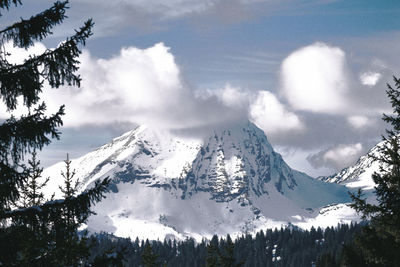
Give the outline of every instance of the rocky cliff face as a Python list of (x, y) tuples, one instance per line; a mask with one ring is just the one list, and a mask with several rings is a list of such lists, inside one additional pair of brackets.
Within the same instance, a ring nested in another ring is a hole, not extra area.
[[(153, 238), (162, 238), (172, 236), (179, 238), (187, 236), (198, 238), (215, 234), (239, 233), (252, 231), (261, 228), (276, 226), (290, 222), (306, 225), (309, 220), (319, 216), (319, 210), (325, 206), (349, 201), (347, 189), (343, 186), (319, 181), (290, 168), (278, 153), (274, 151), (263, 132), (251, 122), (217, 128), (204, 138), (193, 138), (186, 135), (152, 129), (142, 126), (115, 139), (111, 142), (84, 156), (72, 161), (72, 166), (81, 182), (81, 189), (89, 188), (95, 180), (108, 176), (113, 180), (106, 198), (95, 207), (96, 216), (92, 216), (87, 227), (94, 231), (108, 231), (123, 236)], [(45, 170), (44, 176), (57, 176), (62, 168), (62, 162)], [(49, 185), (49, 192), (57, 185)]]

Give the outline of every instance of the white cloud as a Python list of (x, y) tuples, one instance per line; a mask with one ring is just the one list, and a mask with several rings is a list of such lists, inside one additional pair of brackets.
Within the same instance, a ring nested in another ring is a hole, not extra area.
[(197, 96), (205, 100), (216, 97), (221, 104), (231, 109), (242, 114), (247, 114), (249, 120), (253, 122), (262, 129), (270, 136), (281, 134), (288, 131), (299, 130), (303, 130), (304, 127), (298, 116), (294, 113), (288, 110), (278, 99), (274, 94), (268, 91), (255, 91), (243, 90), (240, 88), (231, 86), (229, 83), (224, 88), (215, 90), (207, 90), (197, 91)]
[(368, 125), (369, 121), (370, 120), (366, 117), (364, 116), (351, 116), (347, 118), (348, 123), (354, 128), (359, 129), (360, 129)]
[(333, 148), (308, 156), (307, 159), (311, 164), (315, 168), (325, 167), (329, 167), (333, 168), (337, 171), (349, 166), (355, 162), (362, 154), (364, 152), (363, 147), (361, 143), (354, 143), (356, 144), (339, 145)]
[(294, 130), (299, 130), (303, 129), (303, 125), (297, 115), (287, 110), (285, 106), (277, 99), (275, 95), (270, 92), (266, 91), (259, 91), (258, 95), (254, 103), (250, 107), (249, 111), (249, 115), (252, 121), (267, 133), (272, 135), (282, 133), (283, 131)]
[(38, 55), (42, 53), (46, 50), (46, 47), (41, 43), (37, 42), (32, 46), (28, 49), (21, 48), (17, 47), (14, 47), (12, 42), (7, 42), (4, 47), (4, 50), (11, 54), (10, 55), (6, 57), (9, 62), (13, 64), (22, 64), (26, 58), (27, 59), (30, 56)]
[[(50, 89), (46, 83), (40, 98), (47, 103), (49, 113), (57, 111), (60, 105), (66, 104), (66, 115), (62, 118), (66, 127), (75, 127), (87, 124), (102, 125), (123, 122), (146, 124), (154, 124), (159, 126), (180, 127), (184, 125), (199, 124), (199, 120), (207, 120), (203, 118), (196, 118), (199, 103), (190, 90), (183, 82), (179, 68), (172, 54), (164, 44), (160, 43), (146, 49), (131, 47), (121, 49), (120, 54), (108, 59), (97, 59), (92, 57), (88, 51), (84, 51), (79, 59), (81, 63), (79, 73), (83, 78), (80, 88), (67, 86), (57, 89)], [(10, 61), (14, 63), (22, 63), (29, 55), (41, 53), (47, 49), (43, 44), (37, 43), (28, 50), (13, 48), (11, 44), (7, 44), (7, 51), (11, 52)], [(17, 116), (26, 113), (26, 108), (21, 105), (13, 114)], [(5, 106), (1, 103), (0, 118), (6, 118), (10, 115), (5, 112)]]
[(380, 73), (374, 72), (363, 72), (365, 73), (361, 73), (359, 78), (361, 83), (364, 85), (368, 86), (372, 86), (376, 85), (378, 81), (379, 81), (382, 76)]
[(162, 42), (146, 49), (131, 47), (121, 49), (120, 54), (108, 59), (97, 59), (92, 57), (88, 51), (84, 51), (81, 57), (80, 73), (83, 78), (81, 88), (71, 87), (66, 87), (59, 90), (47, 90), (43, 98), (50, 104), (49, 108), (55, 109), (62, 104), (66, 104), (66, 113), (64, 120), (66, 126), (77, 126), (85, 124), (105, 124), (117, 122), (132, 122), (142, 124), (155, 124), (161, 126), (169, 125), (173, 127), (182, 124), (188, 123), (188, 121), (179, 121), (185, 119), (184, 115), (190, 116), (186, 110), (196, 106), (195, 100), (189, 89), (182, 81), (180, 71), (170, 50)]
[(346, 99), (346, 93), (348, 89), (347, 65), (345, 52), (337, 47), (332, 47), (322, 43), (316, 43), (309, 46), (297, 50), (288, 56), (283, 62), (281, 68), (281, 74), (282, 90), (283, 94), (294, 109), (332, 114), (343, 113), (348, 105)]
[(272, 134), (302, 127), (300, 120), (295, 114), (287, 110), (272, 93), (266, 91), (254, 92), (242, 90), (227, 84), (224, 88), (217, 90), (194, 91), (186, 85), (173, 55), (162, 42), (146, 49), (141, 49), (134, 47), (129, 47), (121, 49), (120, 53), (108, 59), (94, 58), (86, 49), (79, 59), (81, 63), (79, 73), (83, 78), (80, 88), (66, 86), (57, 90), (46, 87), (41, 97), (47, 104), (49, 112), (55, 112), (61, 104), (66, 106), (66, 115), (62, 118), (66, 127), (79, 127), (83, 125), (106, 125), (118, 123), (131, 123), (153, 125), (160, 127), (175, 128), (196, 127), (246, 118), (248, 116), (267, 132)]
[(242, 110), (246, 111), (250, 103), (254, 97), (254, 94), (248, 91), (245, 91), (238, 87), (235, 87), (227, 83), (224, 88), (209, 90), (211, 89), (203, 90), (198, 90), (195, 92), (197, 97), (201, 98), (205, 100), (215, 96), (224, 106), (229, 107), (236, 110)]
[(235, 108), (240, 108), (248, 104), (249, 93), (243, 91), (238, 88), (232, 87), (231, 85), (227, 84), (225, 88), (221, 92), (221, 98), (224, 104), (227, 106)]
[(363, 148), (361, 143), (355, 143), (357, 144), (345, 145), (341, 145), (333, 149), (329, 150), (324, 154), (323, 159), (328, 162), (330, 161), (334, 164), (338, 165), (339, 166), (345, 166), (349, 165), (349, 163), (354, 161), (358, 159), (361, 153), (362, 149)]
[[(66, 114), (63, 118), (65, 127), (80, 127), (84, 125), (112, 125), (128, 123), (143, 124), (172, 129), (203, 126), (245, 119), (247, 115), (247, 110), (252, 97), (250, 93), (228, 85), (219, 90), (196, 93), (185, 83), (179, 67), (175, 61), (175, 57), (162, 42), (146, 49), (141, 49), (134, 47), (122, 48), (119, 54), (107, 59), (95, 58), (85, 49), (79, 59), (81, 63), (79, 73), (83, 79), (80, 88), (65, 86), (57, 90), (45, 85), (41, 99), (47, 103), (49, 114), (57, 111), (60, 106), (66, 104)], [(21, 105), (14, 114), (18, 115), (26, 113), (26, 109)], [(16, 57), (20, 60), (30, 54), (24, 50)], [(4, 118), (8, 116), (4, 108), (0, 110), (0, 117)], [(39, 47), (44, 51), (45, 47), (40, 43)], [(31, 51), (39, 50), (34, 47)]]

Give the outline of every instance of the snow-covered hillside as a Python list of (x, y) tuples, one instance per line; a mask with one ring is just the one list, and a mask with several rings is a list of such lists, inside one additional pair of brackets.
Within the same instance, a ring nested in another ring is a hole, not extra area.
[[(331, 215), (337, 213), (335, 206), (340, 207), (350, 213), (344, 205), (349, 199), (346, 187), (337, 184), (321, 182), (289, 167), (278, 153), (274, 152), (263, 131), (249, 122), (226, 127), (213, 131), (205, 138), (197, 138), (141, 126), (115, 139), (111, 142), (80, 158), (72, 160), (72, 167), (75, 171), (75, 177), (81, 181), (81, 191), (89, 187), (97, 180), (108, 176), (113, 180), (105, 199), (93, 208), (97, 215), (91, 216), (88, 222), (88, 229), (92, 231), (106, 231), (121, 236), (148, 238), (152, 239), (169, 237), (182, 238), (189, 236), (198, 239), (216, 234), (236, 234), (258, 230), (290, 223), (304, 227), (321, 224), (335, 225), (355, 218), (354, 213)], [(59, 177), (64, 163), (59, 163), (46, 169), (44, 176)], [(48, 192), (54, 191), (60, 178), (48, 186)]]
[(380, 148), (384, 145), (384, 142), (382, 141), (372, 148), (367, 154), (363, 156), (357, 161), (355, 165), (348, 167), (337, 173), (331, 176), (325, 177), (321, 177), (321, 180), (327, 182), (341, 184), (346, 186), (350, 188), (360, 188), (364, 190), (369, 191), (373, 190), (375, 184), (372, 178), (372, 174), (379, 171), (379, 162), (373, 159), (374, 157), (378, 157)]

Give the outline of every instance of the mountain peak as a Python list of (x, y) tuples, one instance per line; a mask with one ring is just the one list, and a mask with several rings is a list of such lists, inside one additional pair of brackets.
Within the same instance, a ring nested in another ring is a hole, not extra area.
[[(208, 135), (201, 138), (183, 131), (174, 132), (141, 126), (114, 139), (109, 143), (82, 157), (72, 161), (72, 167), (82, 184), (81, 190), (89, 187), (97, 180), (109, 176), (112, 181), (107, 197), (95, 207), (96, 216), (92, 216), (88, 224), (89, 229), (96, 231), (109, 231), (118, 235), (135, 237), (146, 224), (150, 224), (156, 238), (163, 238), (168, 234), (176, 237), (189, 236), (196, 237), (216, 234), (239, 233), (288, 222), (305, 223), (309, 218), (319, 216), (318, 210), (323, 206), (348, 201), (347, 190), (342, 186), (324, 183), (292, 169), (287, 165), (279, 154), (274, 151), (263, 131), (249, 121), (241, 124), (222, 125), (210, 131)], [(45, 170), (45, 176), (57, 176), (61, 168), (59, 164)]]
[(366, 155), (361, 156), (357, 162), (353, 165), (346, 168), (337, 173), (330, 176), (324, 177), (319, 178), (320, 180), (331, 183), (335, 183), (344, 185), (350, 188), (361, 188), (365, 190), (371, 190), (376, 186), (372, 178), (372, 174), (376, 172), (381, 172), (379, 167), (380, 163), (373, 158), (379, 158), (381, 148), (385, 145), (385, 141), (382, 141), (370, 149)]

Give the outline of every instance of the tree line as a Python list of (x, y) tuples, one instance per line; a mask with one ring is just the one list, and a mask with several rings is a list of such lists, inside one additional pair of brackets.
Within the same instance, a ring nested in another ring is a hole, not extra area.
[(233, 240), (230, 236), (219, 237), (215, 235), (209, 240), (205, 239), (197, 243), (192, 239), (181, 241), (171, 240), (157, 241), (141, 240), (137, 239), (133, 241), (128, 238), (120, 238), (104, 233), (93, 236), (95, 240), (90, 250), (91, 257), (97, 257), (107, 251), (115, 255), (120, 255), (124, 266), (179, 266), (208, 267), (219, 266), (226, 267), (243, 266), (247, 267), (260, 266), (291, 266), (295, 267), (308, 266), (339, 266), (335, 264), (341, 261), (343, 256), (342, 249), (344, 245), (352, 243), (356, 235), (361, 232), (362, 224), (343, 224), (336, 227), (320, 228), (312, 228), (308, 230), (304, 230), (294, 227), (262, 230), (252, 235), (248, 234), (239, 236)]

